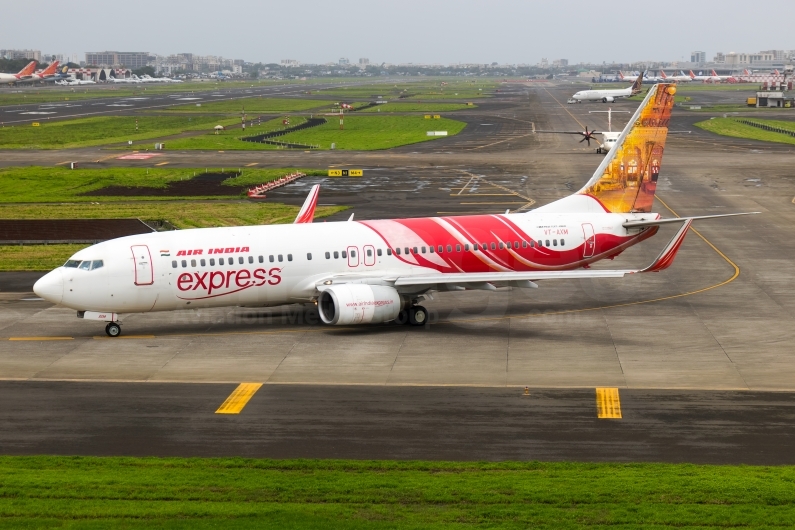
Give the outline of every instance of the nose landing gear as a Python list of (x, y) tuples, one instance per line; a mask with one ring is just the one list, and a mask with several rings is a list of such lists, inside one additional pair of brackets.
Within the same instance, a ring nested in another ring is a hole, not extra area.
[(117, 322), (111, 322), (106, 325), (105, 332), (110, 337), (118, 337), (121, 333), (121, 328)]

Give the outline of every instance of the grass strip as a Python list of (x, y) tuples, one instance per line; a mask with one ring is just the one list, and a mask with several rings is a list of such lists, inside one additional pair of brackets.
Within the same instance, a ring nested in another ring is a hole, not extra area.
[[(702, 129), (719, 135), (772, 142), (790, 144), (795, 144), (795, 138), (788, 135), (761, 129), (741, 123), (733, 118), (714, 118), (707, 120), (695, 123), (696, 126)], [(760, 119), (754, 118), (749, 118), (756, 122), (786, 129), (795, 130), (795, 123), (786, 121)]]
[[(152, 195), (148, 200), (178, 200), (178, 197), (157, 196), (157, 190), (165, 188), (170, 183), (183, 180), (188, 180), (208, 171), (221, 173), (218, 168), (136, 168), (127, 167), (95, 169), (69, 169), (63, 166), (51, 167), (32, 166), (30, 167), (13, 167), (0, 169), (0, 203), (89, 202), (128, 201), (131, 197), (117, 196), (86, 196), (82, 194), (111, 186), (152, 188)], [(241, 171), (240, 176), (222, 181), (223, 186), (251, 186), (268, 182), (295, 171), (301, 171), (309, 175), (326, 175), (325, 171), (309, 169), (283, 168), (244, 168), (224, 168), (226, 173)], [(227, 198), (238, 197), (237, 191), (230, 188)], [(140, 196), (132, 200), (142, 200)]]
[(101, 145), (131, 140), (135, 141), (162, 137), (189, 131), (206, 129), (210, 130), (216, 125), (231, 125), (239, 123), (239, 118), (221, 118), (209, 116), (107, 116), (48, 122), (42, 121), (40, 126), (34, 127), (29, 124), (0, 128), (0, 149), (60, 149)]
[(243, 528), (267, 526), (293, 528), (343, 527), (348, 528), (464, 528), (478, 526), (509, 528), (716, 528), (781, 528), (795, 526), (795, 471), (794, 467), (708, 466), (677, 464), (498, 463), (211, 459), (56, 457), (0, 457), (0, 526), (15, 527), (63, 526), (73, 528), (123, 527), (128, 528)]
[(332, 102), (321, 100), (310, 100), (266, 98), (249, 97), (231, 100), (210, 102), (202, 102), (200, 107), (195, 104), (177, 106), (168, 108), (169, 111), (177, 112), (202, 113), (228, 113), (239, 114), (244, 111), (249, 114), (258, 113), (303, 111), (319, 107), (331, 106)]
[(42, 271), (51, 270), (63, 264), (73, 254), (90, 245), (84, 244), (54, 244), (52, 245), (0, 245), (0, 271)]
[(400, 103), (393, 103), (391, 102), (364, 109), (360, 112), (444, 112), (476, 108), (473, 106), (469, 106), (465, 104), (455, 103), (416, 103), (412, 102)]

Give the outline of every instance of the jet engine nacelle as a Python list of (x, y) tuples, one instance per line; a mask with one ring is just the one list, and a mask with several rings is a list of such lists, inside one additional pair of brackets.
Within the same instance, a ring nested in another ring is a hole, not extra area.
[(611, 96), (607, 96), (609, 97), (604, 97), (602, 100), (603, 103), (611, 103), (615, 101), (615, 98)]
[(322, 292), (318, 300), (318, 309), (321, 320), (326, 324), (335, 325), (365, 324), (389, 322), (397, 318), (402, 308), (402, 299), (397, 290), (391, 287), (360, 284), (343, 284), (329, 287)]

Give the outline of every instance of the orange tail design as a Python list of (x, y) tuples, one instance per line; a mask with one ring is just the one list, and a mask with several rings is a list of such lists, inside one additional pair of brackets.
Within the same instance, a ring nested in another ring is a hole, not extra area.
[(615, 213), (640, 212), (651, 212), (672, 108), (676, 91), (675, 85), (661, 83), (653, 86), (627, 126), (619, 138), (616, 145), (601, 164), (587, 184), (579, 193), (588, 195), (599, 201), (606, 210)]

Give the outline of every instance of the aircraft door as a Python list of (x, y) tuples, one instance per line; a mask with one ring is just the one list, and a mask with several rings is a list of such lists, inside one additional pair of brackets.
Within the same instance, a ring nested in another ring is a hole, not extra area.
[(375, 265), (375, 253), (376, 255), (375, 248), (371, 245), (367, 245), (363, 247), (364, 256), (363, 257), (365, 266), (371, 266)]
[(359, 261), (358, 248), (354, 246), (347, 247), (348, 261), (348, 267), (356, 267), (359, 265)]
[(588, 223), (583, 223), (582, 226), (584, 237), (584, 242), (583, 257), (586, 258), (593, 256), (595, 249), (595, 235), (594, 230), (592, 224)]
[(154, 282), (154, 275), (151, 255), (147, 245), (132, 245), (131, 250), (133, 255), (134, 265), (134, 283), (138, 286), (152, 285)]

